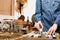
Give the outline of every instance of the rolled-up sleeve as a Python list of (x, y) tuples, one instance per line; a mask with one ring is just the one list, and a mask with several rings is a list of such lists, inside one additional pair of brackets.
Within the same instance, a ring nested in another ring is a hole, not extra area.
[(59, 5), (55, 7), (58, 9), (55, 10), (56, 18), (55, 22), (53, 22), (59, 25), (60, 25), (60, 0), (59, 0), (55, 2), (59, 3), (57, 4)]
[(59, 13), (58, 11), (59, 15), (58, 14), (54, 23), (58, 24), (59, 26), (60, 24), (60, 11)]
[(41, 6), (40, 7), (41, 3), (40, 5), (40, 0), (36, 0), (36, 8), (35, 19), (36, 23), (37, 22), (41, 20), (41, 14), (40, 10)]

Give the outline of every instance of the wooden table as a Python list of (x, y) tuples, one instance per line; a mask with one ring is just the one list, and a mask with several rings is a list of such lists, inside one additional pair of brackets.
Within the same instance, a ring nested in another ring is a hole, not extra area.
[[(22, 37), (23, 35), (21, 32), (15, 33), (14, 32), (12, 33), (5, 32), (5, 33), (0, 34), (0, 40), (54, 40), (56, 39), (43, 38), (39, 38), (35, 37), (27, 38), (26, 36)], [(33, 27), (32, 26), (30, 30), (28, 29), (26, 29), (27, 34), (33, 31), (34, 30), (38, 30)], [(19, 24), (23, 24), (24, 23), (25, 24), (27, 22), (19, 21), (14, 21)], [(60, 40), (60, 35), (58, 33), (57, 35), (57, 39), (56, 40), (59, 40)], [(5, 34), (5, 35), (4, 36), (4, 34)]]
[(18, 39), (16, 40), (52, 40), (54, 39), (42, 38), (25, 38), (27, 37)]

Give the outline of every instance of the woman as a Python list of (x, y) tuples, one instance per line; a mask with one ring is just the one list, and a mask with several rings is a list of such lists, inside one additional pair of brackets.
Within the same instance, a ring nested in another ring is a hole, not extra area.
[(60, 28), (59, 30), (60, 26), (60, 0), (36, 0), (36, 7), (35, 20), (37, 22), (36, 27), (40, 32), (40, 27), (42, 26), (43, 27), (43, 31), (46, 32), (48, 33), (46, 34), (51, 34), (55, 33), (55, 31), (60, 33)]

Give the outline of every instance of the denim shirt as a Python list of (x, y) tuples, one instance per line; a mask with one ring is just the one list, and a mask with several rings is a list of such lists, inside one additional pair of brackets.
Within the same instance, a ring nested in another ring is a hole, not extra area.
[[(54, 23), (59, 25), (60, 27), (60, 0), (43, 0), (39, 1), (41, 0), (36, 0), (36, 7), (35, 20), (36, 22), (41, 21), (42, 21), (44, 27), (43, 31), (48, 31), (48, 30)], [(41, 3), (41, 1), (42, 1), (42, 2)], [(41, 8), (42, 8), (42, 9), (41, 10)], [(42, 12), (41, 13), (41, 11), (42, 11)]]

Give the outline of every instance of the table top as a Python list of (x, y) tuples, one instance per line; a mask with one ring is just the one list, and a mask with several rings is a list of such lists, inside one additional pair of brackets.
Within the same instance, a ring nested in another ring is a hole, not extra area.
[[(22, 34), (22, 32), (16, 32), (18, 33), (12, 32), (0, 32), (0, 40), (59, 40), (60, 39), (60, 35), (57, 33), (56, 39), (47, 38), (43, 37), (39, 38), (41, 37), (33, 37), (27, 38), (29, 37), (25, 36), (33, 31), (34, 31), (38, 30), (34, 27), (29, 28), (31, 29), (23, 29), (25, 30), (27, 34), (23, 35), (25, 34)], [(16, 20), (15, 22), (20, 24), (24, 24), (22, 23), (26, 24), (27, 23), (19, 20), (18, 23)]]

